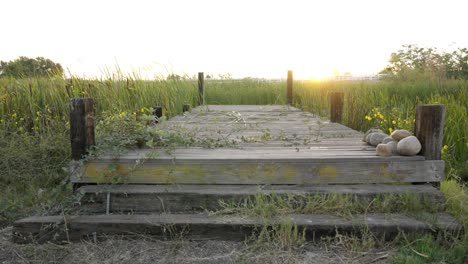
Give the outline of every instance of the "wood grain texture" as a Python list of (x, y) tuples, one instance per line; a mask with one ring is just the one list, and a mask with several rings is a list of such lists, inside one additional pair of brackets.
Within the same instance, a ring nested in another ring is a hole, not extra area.
[(306, 184), (341, 184), (419, 182), (436, 182), (444, 179), (444, 161), (387, 162), (382, 160), (374, 162), (364, 159), (359, 162), (352, 158), (342, 158), (337, 160), (321, 162), (293, 162), (285, 157), (284, 160), (275, 161), (269, 160), (263, 161), (250, 159), (225, 162), (221, 160), (195, 159), (191, 160), (155, 160), (137, 165), (133, 163), (97, 162), (90, 162), (86, 164), (82, 175), (72, 179), (73, 182), (92, 183), (130, 183), (163, 184)]
[(96, 214), (106, 213), (107, 205), (107, 199), (109, 199), (109, 212), (114, 213), (139, 213), (184, 212), (217, 211), (221, 209), (220, 201), (240, 204), (253, 199), (257, 194), (273, 195), (288, 198), (294, 197), (298, 200), (306, 199), (310, 196), (321, 195), (343, 195), (350, 196), (368, 204), (373, 199), (382, 195), (410, 195), (436, 205), (444, 203), (443, 194), (429, 184), (417, 185), (377, 185), (324, 185), (314, 186), (292, 185), (186, 185), (95, 185), (83, 186), (77, 191), (84, 195), (80, 201), (80, 212)]
[(415, 112), (415, 135), (420, 141), (422, 146), (421, 153), (428, 160), (441, 160), (441, 153), (443, 145), (443, 132), (445, 121), (445, 105), (438, 104), (440, 105), (417, 105)]
[(376, 236), (392, 239), (401, 232), (412, 233), (457, 232), (463, 227), (452, 217), (446, 214), (438, 214), (430, 216), (431, 222), (425, 222), (408, 216), (396, 214), (377, 214), (355, 215), (349, 218), (344, 218), (333, 215), (290, 215), (282, 217), (275, 217), (269, 220), (253, 217), (230, 215), (189, 214), (159, 214), (157, 215), (119, 215), (67, 216), (32, 217), (16, 221), (13, 226), (13, 241), (17, 243), (25, 243), (32, 242), (43, 243), (48, 241), (57, 243), (104, 237), (110, 235), (130, 235), (146, 234), (171, 238), (183, 233), (189, 239), (243, 240), (260, 231), (262, 226), (278, 226), (285, 222), (296, 224), (300, 231), (305, 230), (307, 239), (311, 239), (326, 235), (333, 235), (337, 233), (361, 233), (364, 226)]
[(80, 160), (87, 153), (87, 149), (95, 144), (94, 124), (93, 107), (93, 100), (90, 98), (71, 98), (70, 101), (70, 130), (72, 154), (72, 159), (76, 160)]

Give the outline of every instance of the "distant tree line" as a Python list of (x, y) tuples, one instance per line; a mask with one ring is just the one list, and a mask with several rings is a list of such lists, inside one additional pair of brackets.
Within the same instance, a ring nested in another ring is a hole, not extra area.
[(10, 62), (0, 61), (0, 77), (24, 78), (33, 77), (63, 77), (64, 70), (61, 65), (43, 57), (38, 57), (34, 59), (22, 56)]
[(402, 49), (391, 54), (388, 64), (380, 73), (391, 74), (397, 78), (406, 80), (426, 78), (427, 79), (468, 79), (468, 48), (459, 48), (451, 53), (440, 51), (436, 48), (422, 48), (415, 45), (404, 45)]

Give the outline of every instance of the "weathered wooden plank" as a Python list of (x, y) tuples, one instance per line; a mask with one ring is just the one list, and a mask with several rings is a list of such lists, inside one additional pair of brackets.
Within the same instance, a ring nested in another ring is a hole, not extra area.
[(263, 226), (278, 226), (284, 223), (296, 224), (300, 231), (304, 230), (307, 239), (314, 239), (323, 235), (333, 235), (337, 233), (359, 233), (363, 231), (363, 227), (377, 236), (391, 239), (401, 232), (410, 233), (458, 232), (462, 227), (454, 218), (446, 214), (431, 215), (431, 223), (415, 219), (411, 217), (397, 214), (376, 214), (356, 215), (349, 218), (344, 218), (333, 215), (292, 215), (272, 218), (268, 220), (263, 218), (231, 215), (227, 216), (203, 214), (159, 214), (157, 215), (102, 215), (61, 217), (63, 216), (45, 217), (32, 217), (16, 221), (13, 227), (13, 241), (17, 243), (34, 242), (42, 243), (48, 241), (58, 243), (85, 239), (102, 238), (109, 235), (128, 235), (143, 234), (159, 236), (170, 238), (177, 237), (183, 233), (188, 239), (201, 239), (244, 240), (248, 237), (259, 232)]
[(166, 160), (182, 162), (193, 160), (197, 160), (197, 164), (201, 164), (205, 163), (210, 164), (217, 160), (223, 163), (235, 162), (233, 163), (255, 163), (258, 161), (283, 162), (308, 162), (312, 163), (317, 162), (338, 162), (344, 159), (353, 159), (358, 162), (363, 161), (377, 162), (416, 161), (425, 161), (424, 157), (420, 156), (396, 156), (384, 157), (376, 156), (374, 148), (363, 145), (359, 148), (338, 148), (334, 149), (320, 148), (312, 144), (307, 148), (297, 150), (295, 147), (287, 147), (267, 148), (260, 146), (257, 148), (219, 148), (215, 149), (201, 148), (188, 148), (158, 149), (154, 150), (144, 149), (133, 151), (123, 154), (117, 158), (109, 155), (101, 157), (91, 162), (109, 162), (107, 161), (130, 163), (140, 159), (146, 163), (164, 163)]
[(352, 196), (365, 202), (369, 202), (377, 196), (386, 195), (411, 195), (435, 204), (443, 204), (443, 194), (429, 184), (422, 185), (334, 185), (312, 186), (284, 185), (263, 185), (259, 186), (253, 185), (154, 185), (91, 185), (83, 186), (77, 191), (84, 195), (80, 202), (80, 211), (88, 213), (105, 213), (108, 209), (111, 213), (172, 212), (202, 211), (206, 210), (215, 211), (221, 209), (220, 201), (243, 203), (258, 194), (274, 194), (281, 197), (297, 196), (299, 200), (308, 196), (337, 194)]
[(232, 111), (243, 112), (271, 112), (269, 111), (278, 112), (282, 111), (287, 112), (302, 112), (302, 111), (294, 107), (286, 105), (206, 105), (199, 107), (193, 109), (193, 112), (198, 112), (217, 111), (224, 112), (228, 111), (228, 112)]
[(282, 161), (260, 160), (231, 160), (227, 163), (221, 160), (194, 159), (190, 160), (153, 160), (138, 164), (132, 163), (102, 162), (90, 162), (75, 171), (72, 177), (72, 182), (91, 183), (95, 182), (102, 183), (137, 183), (160, 184), (289, 184), (335, 184), (376, 183), (421, 182), (436, 182), (444, 179), (444, 161), (420, 161), (408, 162), (396, 161), (392, 162), (388, 159), (377, 159), (372, 161), (368, 157), (358, 162), (354, 159), (336, 159), (331, 157), (329, 162), (310, 161), (296, 162), (286, 159)]

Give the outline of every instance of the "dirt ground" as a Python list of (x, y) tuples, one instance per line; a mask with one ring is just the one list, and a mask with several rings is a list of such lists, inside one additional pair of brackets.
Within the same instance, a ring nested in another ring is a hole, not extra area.
[(282, 250), (274, 247), (257, 249), (248, 243), (242, 242), (209, 240), (199, 241), (193, 241), (181, 239), (166, 241), (158, 240), (151, 237), (139, 236), (135, 238), (110, 237), (100, 242), (85, 241), (63, 245), (47, 244), (39, 245), (35, 244), (19, 245), (11, 242), (12, 227), (7, 227), (0, 230), (0, 264), (19, 263), (133, 263), (221, 263), (225, 264), (232, 263), (361, 263), (389, 263), (394, 251), (390, 249), (374, 249), (370, 251), (360, 252), (349, 250), (337, 243), (307, 243), (301, 248), (290, 250)]

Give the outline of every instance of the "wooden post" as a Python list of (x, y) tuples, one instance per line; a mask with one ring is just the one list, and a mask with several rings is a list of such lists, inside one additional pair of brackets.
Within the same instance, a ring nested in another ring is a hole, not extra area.
[(344, 98), (344, 94), (339, 92), (335, 92), (331, 94), (330, 101), (330, 121), (336, 123), (340, 123), (342, 122), (343, 104)]
[(432, 105), (418, 105), (415, 110), (415, 125), (414, 129), (415, 135), (421, 143), (422, 147), (420, 154), (424, 156), (428, 160), (441, 160), (441, 152), (443, 144), (443, 131), (445, 120), (445, 112), (446, 110), (445, 105), (439, 104)]
[(154, 106), (152, 113), (155, 118), (156, 118), (156, 122), (159, 122), (159, 120), (162, 116), (163, 115), (163, 111), (161, 106), (156, 106), (155, 108)]
[(293, 71), (289, 70), (287, 76), (287, 103), (290, 105), (294, 104), (293, 103)]
[(184, 104), (183, 107), (183, 112), (187, 112), (190, 111), (190, 105), (186, 104)]
[(203, 72), (199, 72), (198, 75), (198, 86), (199, 90), (198, 105), (203, 105), (204, 103), (204, 74)]
[(72, 156), (73, 160), (80, 160), (87, 153), (87, 149), (95, 144), (94, 124), (93, 109), (93, 100), (90, 98), (71, 98), (70, 101), (70, 130), (71, 138)]

